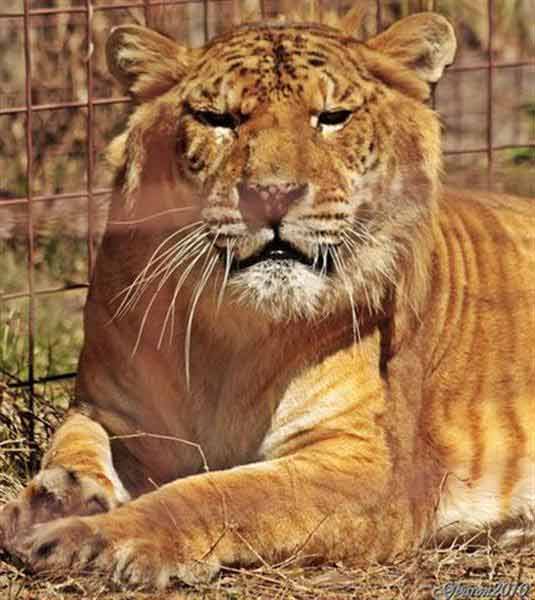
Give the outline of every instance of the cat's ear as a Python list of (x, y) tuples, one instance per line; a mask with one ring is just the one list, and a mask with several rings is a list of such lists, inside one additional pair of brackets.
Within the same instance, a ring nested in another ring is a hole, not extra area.
[(382, 33), (366, 42), (367, 46), (389, 57), (417, 74), (420, 79), (428, 83), (436, 83), (442, 76), (444, 69), (454, 61), (457, 45), (454, 29), (448, 20), (442, 16), (435, 13), (419, 13), (407, 17), (398, 21)]
[(141, 100), (146, 100), (157, 96), (169, 90), (181, 80), (187, 72), (193, 59), (193, 51), (180, 45), (163, 35), (144, 27), (134, 25), (118, 26), (113, 29), (107, 41), (106, 54), (109, 71), (132, 95)]

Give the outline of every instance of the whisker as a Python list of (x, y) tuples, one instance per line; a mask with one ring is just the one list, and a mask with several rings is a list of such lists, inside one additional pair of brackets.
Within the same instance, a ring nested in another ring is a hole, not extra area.
[(223, 301), (224, 294), (228, 281), (232, 264), (233, 254), (233, 250), (236, 243), (236, 240), (229, 241), (227, 238), (226, 243), (225, 267), (223, 279), (218, 296), (216, 311), (216, 316), (219, 312)]
[(197, 206), (191, 206), (183, 207), (179, 207), (165, 210), (139, 219), (131, 220), (118, 220), (116, 221), (112, 220), (108, 221), (108, 224), (115, 225), (129, 225), (140, 224), (165, 215), (178, 212), (184, 212), (198, 208)]
[[(157, 258), (158, 254), (163, 247), (175, 237), (184, 231), (203, 224), (203, 221), (197, 221), (173, 232), (158, 245), (142, 270), (136, 277), (132, 283), (122, 290), (111, 299), (115, 301), (130, 289), (135, 287), (136, 283), (149, 269), (153, 262)], [(189, 236), (185, 236), (185, 239)]]
[(322, 264), (320, 272), (320, 274), (322, 277), (326, 275), (327, 271), (329, 252), (329, 247), (326, 245), (322, 245), (321, 249), (322, 253)]
[[(173, 259), (168, 260), (177, 250), (180, 244), (175, 244), (156, 259), (143, 270), (129, 287), (125, 291), (127, 292), (115, 316), (121, 317), (134, 308), (149, 284), (163, 273), (168, 271)], [(149, 271), (152, 265), (152, 272)]]
[[(370, 315), (372, 314), (372, 309), (371, 300), (368, 291), (368, 287), (362, 275), (359, 279), (363, 290), (367, 307)], [(347, 248), (351, 256), (355, 257), (356, 254), (356, 250), (350, 238), (342, 231), (342, 241), (343, 245)]]
[(183, 258), (191, 255), (209, 234), (205, 233), (199, 232), (188, 240), (186, 244), (180, 244), (180, 246), (175, 247), (171, 253), (172, 255), (167, 264), (161, 264), (158, 268), (154, 267), (153, 273), (142, 282), (140, 282), (140, 286), (136, 293), (139, 298), (154, 279), (157, 279), (160, 274), (163, 273), (165, 278), (170, 269), (174, 269), (177, 264), (182, 262)]
[[(183, 262), (190, 257), (186, 255), (180, 263), (176, 264), (172, 270), (163, 278), (153, 295), (145, 311), (141, 322), (136, 341), (132, 354), (133, 355), (136, 353), (139, 346), (144, 328), (150, 312), (159, 293), (167, 281)], [(197, 262), (204, 254), (208, 248), (208, 244), (206, 244), (206, 249), (201, 251), (201, 252), (189, 265), (179, 281), (179, 283), (185, 280), (184, 274), (187, 276), (191, 271)], [(178, 293), (179, 285), (177, 284), (175, 299)]]
[(341, 275), (345, 290), (349, 298), (352, 318), (352, 323), (354, 347), (354, 351), (357, 351), (360, 347), (361, 335), (352, 287), (348, 279), (335, 247), (331, 247), (330, 250), (335, 264)]
[[(202, 237), (205, 226), (202, 226), (187, 235), (158, 256), (158, 254), (166, 243), (171, 240), (171, 236), (161, 243), (152, 255), (148, 262), (132, 283), (119, 293), (114, 299), (124, 295), (124, 297), (113, 318), (114, 319), (123, 316), (135, 306), (149, 284), (163, 273), (170, 267), (174, 266), (176, 260), (182, 256)], [(174, 253), (168, 264), (163, 265), (167, 260)], [(152, 274), (148, 274), (152, 266)]]
[(370, 242), (374, 244), (378, 244), (378, 240), (364, 228), (359, 229), (349, 228), (344, 230), (344, 233), (353, 239), (360, 244), (364, 243), (368, 243)]
[[(203, 250), (203, 254), (205, 254), (205, 260), (202, 267), (202, 272), (204, 273), (208, 259), (212, 250), (213, 250), (216, 245), (217, 240), (219, 236), (219, 233), (217, 233), (213, 239), (210, 244), (207, 252), (205, 253)], [(172, 322), (170, 330), (170, 334), (169, 339), (170, 343), (172, 342), (172, 338), (174, 329), (174, 311), (173, 309), (171, 317)], [(173, 301), (173, 305), (176, 298), (176, 294)], [(167, 319), (167, 314), (166, 317)]]
[[(421, 322), (421, 317), (413, 302), (406, 292), (403, 292), (398, 281), (395, 280), (392, 273), (389, 273), (388, 269), (378, 264), (375, 267), (378, 272), (392, 287), (396, 293), (400, 294), (407, 303), (409, 307), (418, 321)], [(373, 235), (368, 232), (362, 231), (367, 235), (369, 240), (375, 244), (379, 246), (380, 242)], [(362, 277), (362, 285), (365, 294), (368, 295), (368, 290), (365, 279)], [(354, 238), (358, 234), (354, 231), (348, 230), (342, 233), (343, 235), (352, 234)], [(353, 256), (356, 256), (356, 250), (352, 252)], [(359, 235), (359, 241), (364, 241)]]
[[(193, 257), (193, 259), (182, 273), (175, 286), (172, 298), (166, 313), (162, 327), (161, 333), (158, 341), (157, 348), (160, 349), (169, 319), (173, 319), (176, 302), (179, 293), (184, 283), (200, 258), (204, 256), (208, 250), (210, 245), (206, 240), (200, 240), (197, 245), (193, 247), (189, 253), (182, 257), (182, 259), (173, 265), (171, 270), (165, 276), (157, 291), (161, 289), (162, 285), (166, 282), (179, 267)], [(170, 343), (172, 340), (173, 330), (170, 330)], [(174, 320), (172, 322), (174, 326)]]
[(186, 384), (188, 391), (190, 387), (190, 369), (191, 347), (191, 336), (193, 320), (196, 308), (201, 295), (204, 290), (209, 279), (218, 261), (218, 257), (216, 254), (204, 268), (203, 274), (193, 293), (186, 329), (185, 342), (185, 362)]
[(318, 263), (320, 256), (320, 245), (316, 245), (315, 250), (313, 262), (312, 267), (313, 271), (316, 271)]

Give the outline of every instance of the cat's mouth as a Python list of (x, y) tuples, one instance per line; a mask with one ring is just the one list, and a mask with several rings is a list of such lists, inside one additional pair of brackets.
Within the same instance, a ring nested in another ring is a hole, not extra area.
[(302, 252), (290, 243), (281, 239), (277, 236), (256, 253), (242, 260), (235, 258), (232, 265), (233, 271), (240, 271), (262, 263), (273, 262), (271, 263), (295, 262), (304, 265), (312, 270), (326, 272), (330, 270), (331, 264), (330, 256), (328, 251), (319, 252), (317, 256), (311, 258)]

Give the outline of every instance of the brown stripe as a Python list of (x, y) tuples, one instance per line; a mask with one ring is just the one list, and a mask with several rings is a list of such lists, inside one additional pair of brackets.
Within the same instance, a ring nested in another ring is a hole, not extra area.
[[(497, 258), (499, 269), (499, 280), (503, 287), (499, 305), (504, 307), (502, 313), (506, 323), (504, 328), (507, 332), (507, 348), (500, 348), (501, 364), (505, 372), (496, 374), (503, 388), (502, 395), (502, 418), (508, 434), (507, 439), (507, 446), (508, 454), (505, 465), (503, 478), (501, 484), (501, 509), (505, 516), (510, 510), (514, 489), (521, 478), (520, 463), (527, 451), (527, 437), (522, 427), (515, 409), (515, 403), (524, 389), (522, 384), (515, 380), (514, 375), (511, 371), (511, 365), (524, 362), (524, 355), (518, 327), (523, 325), (515, 318), (515, 310), (522, 300), (509, 290), (508, 275), (516, 271), (518, 267), (518, 259), (523, 258), (511, 241), (507, 239), (507, 252), (503, 245), (503, 238), (509, 237), (506, 230), (496, 216), (492, 216), (491, 230), (494, 234), (498, 234), (500, 244), (498, 248), (502, 249), (503, 253), (497, 252)], [(514, 260), (505, 260), (514, 256)]]

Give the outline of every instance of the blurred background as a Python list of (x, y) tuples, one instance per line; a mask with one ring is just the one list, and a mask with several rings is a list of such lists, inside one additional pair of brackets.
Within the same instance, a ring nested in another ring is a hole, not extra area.
[[(72, 394), (72, 383), (82, 339), (82, 311), (91, 267), (105, 221), (110, 175), (101, 156), (108, 142), (122, 129), (131, 107), (106, 70), (104, 51), (106, 37), (114, 25), (130, 23), (147, 24), (194, 47), (237, 23), (240, 10), (250, 21), (292, 11), (297, 0), (185, 1), (165, 0), (0, 0), (0, 444), (3, 448), (0, 459), (23, 473), (32, 468), (46, 439)], [(535, 197), (535, 55), (534, 0), (360, 0), (369, 9), (360, 36), (366, 38), (406, 14), (433, 9), (449, 17), (456, 26), (460, 47), (456, 62), (436, 88), (434, 103), (443, 120), (447, 179), (459, 185), (486, 186), (531, 197)], [(320, 4), (323, 10), (345, 12), (357, 2), (326, 0)]]

